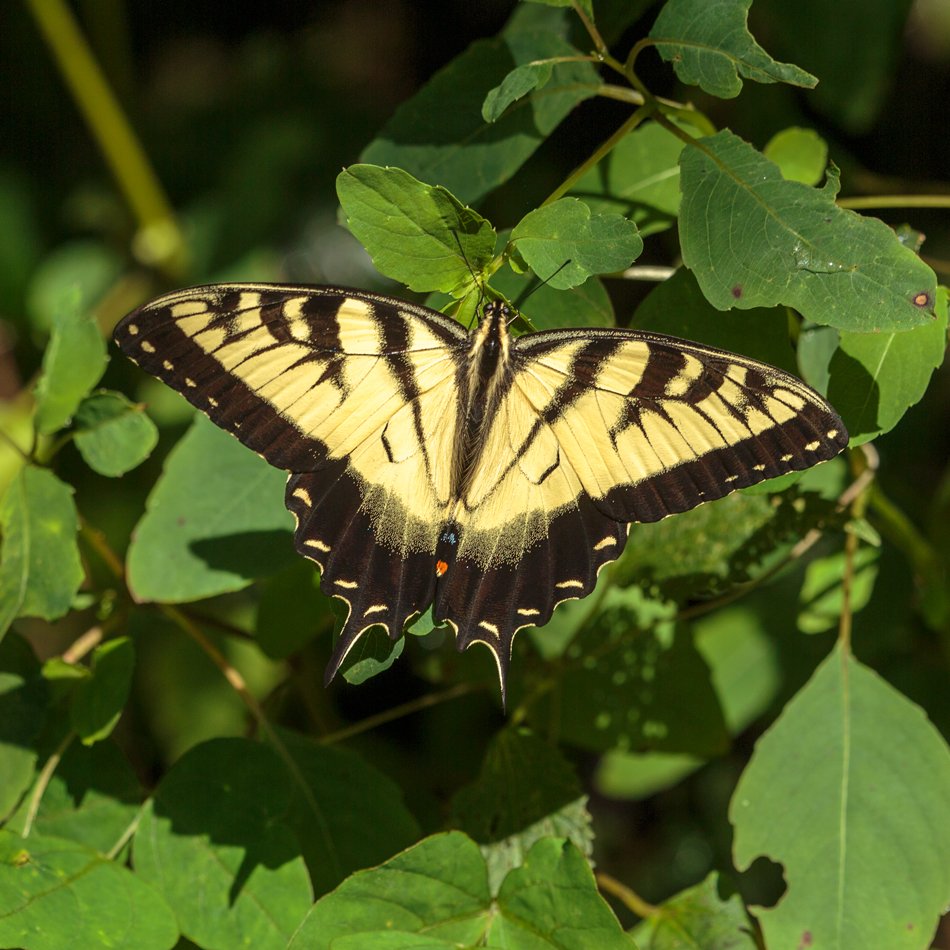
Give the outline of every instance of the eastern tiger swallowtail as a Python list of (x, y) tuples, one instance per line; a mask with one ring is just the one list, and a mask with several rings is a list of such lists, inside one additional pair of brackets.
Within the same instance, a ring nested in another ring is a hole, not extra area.
[(848, 442), (844, 424), (822, 398), (792, 375), (755, 360), (669, 337), (622, 329), (564, 329), (509, 336), (510, 311), (503, 303), (489, 302), (472, 332), (437, 311), (358, 290), (239, 283), (199, 287), (166, 294), (131, 313), (115, 328), (116, 343), (141, 367), (165, 382), (271, 464), (290, 472), (284, 501), (296, 519), (295, 548), (320, 566), (322, 591), (345, 602), (350, 610), (327, 670), (328, 683), (363, 632), (379, 624), (396, 640), (409, 619), (432, 606), (434, 620), (452, 626), (460, 650), (481, 641), (493, 652), (504, 692), (514, 634), (523, 627), (546, 624), (558, 603), (590, 594), (600, 569), (623, 552), (630, 522), (652, 522), (761, 481), (835, 457)]

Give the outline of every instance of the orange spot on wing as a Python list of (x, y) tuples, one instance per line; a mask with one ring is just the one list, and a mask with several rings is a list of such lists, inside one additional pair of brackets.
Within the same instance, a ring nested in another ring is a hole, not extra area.
[(439, 560), (436, 564), (436, 575), (440, 577), (444, 575), (448, 568), (448, 564), (444, 561)]

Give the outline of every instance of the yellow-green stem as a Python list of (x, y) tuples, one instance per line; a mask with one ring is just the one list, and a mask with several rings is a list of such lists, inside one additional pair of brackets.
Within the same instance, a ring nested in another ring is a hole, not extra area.
[(25, 0), (76, 103), (139, 224), (133, 248), (143, 263), (159, 268), (171, 277), (182, 272), (184, 262), (184, 243), (172, 210), (139, 142), (89, 47), (68, 5), (62, 0)]

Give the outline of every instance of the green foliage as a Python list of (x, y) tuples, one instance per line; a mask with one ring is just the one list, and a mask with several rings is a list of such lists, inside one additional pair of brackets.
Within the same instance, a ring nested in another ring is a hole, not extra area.
[(152, 950), (166, 950), (174, 945), (178, 932), (172, 912), (161, 896), (142, 879), (121, 864), (73, 840), (34, 834), (27, 839), (0, 829), (0, 940), (8, 946), (31, 947), (41, 950), (59, 950), (66, 946), (134, 946)]
[(379, 271), (418, 291), (441, 291), (459, 298), (472, 289), (472, 272), (480, 273), (490, 260), (495, 245), (495, 234), (488, 221), (461, 203), (443, 187), (425, 185), (400, 169), (382, 168), (371, 165), (354, 165), (343, 171), (337, 179), (337, 193), (350, 230), (367, 249)]
[(50, 434), (61, 428), (71, 420), (81, 401), (99, 380), (105, 368), (106, 360), (105, 343), (95, 322), (86, 315), (67, 308), (54, 324), (49, 345), (44, 353), (43, 370), (36, 387), (36, 429), (43, 434)]
[(721, 98), (734, 98), (742, 89), (742, 77), (761, 83), (781, 82), (810, 88), (816, 85), (818, 79), (796, 66), (777, 62), (757, 44), (747, 29), (746, 19), (752, 0), (668, 0), (659, 13), (650, 35), (662, 57), (673, 64), (679, 79), (685, 83), (698, 86), (711, 95)]
[(605, 213), (592, 215), (590, 210), (581, 200), (564, 198), (527, 214), (511, 231), (511, 242), (535, 275), (549, 275), (546, 282), (556, 289), (568, 289), (583, 283), (592, 275), (621, 270), (632, 262), (642, 251), (643, 243), (634, 224), (619, 214)]
[(123, 394), (107, 391), (100, 391), (85, 398), (79, 406), (75, 417), (76, 431), (76, 444), (87, 465), (100, 474), (112, 477), (119, 477), (142, 463), (153, 452), (158, 440), (158, 430), (141, 406), (133, 404)]
[(138, 601), (186, 602), (244, 588), (256, 577), (268, 575), (292, 562), (294, 555), (287, 542), (292, 520), (281, 503), (286, 476), (266, 464), (200, 416), (166, 459), (165, 468), (152, 493), (129, 550), (129, 587)]
[[(693, 271), (707, 298), (718, 308), (790, 305), (812, 322), (864, 333), (897, 330), (933, 323), (936, 288), (934, 273), (881, 222), (835, 207), (839, 178), (832, 168), (825, 187), (819, 191), (781, 177), (779, 170), (755, 149), (732, 133), (724, 130), (684, 151), (681, 163), (682, 206), (679, 221), (684, 263)], [(731, 221), (742, 221), (741, 231), (729, 232)]]
[(527, 854), (522, 865), (505, 876), (496, 900), (491, 899), (485, 862), (474, 842), (457, 831), (428, 838), (374, 870), (358, 872), (327, 896), (318, 901), (291, 942), (290, 947), (327, 948), (345, 944), (339, 939), (345, 935), (361, 936), (352, 946), (390, 948), (389, 934), (420, 934), (454, 944), (561, 950), (608, 950), (633, 947), (595, 888), (589, 864), (571, 843), (555, 838), (540, 839)]
[[(950, 883), (950, 814), (945, 806), (950, 794), (950, 756), (945, 743), (919, 709), (840, 647), (831, 654), (760, 741), (732, 799), (730, 816), (736, 830), (735, 855), (740, 870), (761, 854), (783, 863), (788, 891), (779, 906), (757, 912), (768, 945), (787, 946), (801, 941), (806, 928), (814, 945), (920, 947), (929, 933), (934, 915), (943, 908)], [(795, 802), (797, 819), (787, 813), (790, 800)]]
[(77, 516), (71, 488), (50, 472), (33, 466), (25, 466), (8, 488), (0, 504), (0, 531), (3, 537), (2, 558), (0, 562), (0, 638), (16, 617), (26, 616), (55, 619), (66, 613), (83, 578), (83, 571), (76, 542)]
[[(0, 392), (0, 596), (0, 946), (23, 947), (272, 947), (400, 950), (479, 946), (531, 950), (642, 948), (926, 947), (950, 898), (950, 716), (945, 697), (950, 654), (950, 475), (945, 454), (947, 297), (930, 266), (950, 236), (946, 223), (904, 207), (884, 224), (851, 194), (900, 175), (895, 126), (923, 160), (917, 136), (930, 129), (907, 92), (888, 97), (910, 0), (830, 5), (812, 0), (694, 0), (519, 3), (497, 36), (473, 40), (414, 93), (394, 65), (404, 29), (381, 4), (372, 23), (281, 31), (263, 10), (243, 41), (196, 33), (189, 14), (123, 78), (125, 47), (91, 3), (77, 34), (42, 19), (63, 0), (51, 0), (5, 22), (0, 74), (52, 144), (41, 168), (31, 127), (19, 129), (28, 151), (0, 166)], [(429, 611), (394, 642), (378, 627), (357, 643), (332, 687), (319, 684), (343, 606), (321, 594), (315, 568), (294, 553), (281, 473), (122, 360), (107, 361), (104, 329), (156, 290), (229, 278), (368, 286), (408, 298), (413, 290), (469, 327), (487, 298), (508, 301), (517, 312), (512, 330), (628, 326), (745, 354), (799, 374), (828, 397), (850, 429), (848, 455), (658, 523), (632, 526), (624, 557), (603, 571), (593, 594), (516, 639), (505, 719), (487, 651), (458, 654)], [(64, 71), (89, 125), (69, 138), (62, 87), (43, 86), (34, 67), (81, 57), (83, 31), (93, 34), (109, 81), (104, 87)], [(821, 136), (805, 124), (815, 108), (829, 118)], [(132, 127), (123, 124), (110, 83), (121, 89)]]
[(716, 875), (712, 874), (699, 884), (678, 894), (662, 905), (657, 914), (636, 927), (632, 933), (640, 950), (677, 950), (688, 947), (701, 947), (705, 950), (751, 950), (757, 947), (741, 900), (736, 893), (725, 899), (719, 895)]

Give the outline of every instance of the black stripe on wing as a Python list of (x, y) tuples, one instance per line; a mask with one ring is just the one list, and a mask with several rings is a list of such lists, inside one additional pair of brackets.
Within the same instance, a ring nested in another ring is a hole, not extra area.
[[(145, 370), (182, 394), (189, 402), (276, 467), (294, 471), (311, 471), (325, 460), (328, 448), (317, 438), (296, 428), (290, 419), (239, 377), (242, 364), (294, 348), (299, 353), (276, 370), (271, 382), (277, 382), (283, 374), (309, 373), (311, 386), (328, 383), (341, 406), (347, 395), (343, 369), (350, 354), (342, 341), (337, 315), (346, 300), (356, 300), (369, 305), (365, 319), (386, 343), (383, 353), (372, 354), (385, 358), (404, 393), (412, 388), (412, 367), (406, 355), (409, 319), (418, 319), (447, 348), (462, 347), (467, 337), (462, 327), (435, 311), (360, 291), (287, 285), (209, 285), (167, 294), (130, 313), (116, 327), (113, 337), (121, 350)], [(237, 318), (252, 311), (259, 312), (259, 321), (244, 327)], [(221, 361), (224, 353), (242, 358), (232, 370), (225, 367)], [(305, 394), (293, 409), (302, 416), (308, 399)]]

